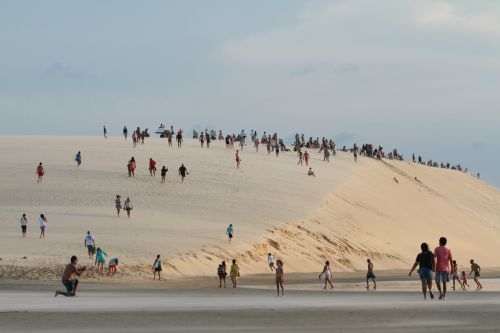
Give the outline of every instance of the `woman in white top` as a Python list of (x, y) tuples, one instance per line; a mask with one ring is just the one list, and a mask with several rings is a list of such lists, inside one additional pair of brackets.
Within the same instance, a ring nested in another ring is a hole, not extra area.
[(126, 210), (128, 218), (130, 218), (130, 213), (133, 208), (133, 206), (129, 198), (127, 197), (126, 201), (124, 203), (124, 209)]
[(20, 220), (21, 227), (22, 231), (22, 237), (25, 238), (26, 236), (27, 223), (28, 223), (27, 219), (26, 214), (23, 214)]
[(41, 214), (39, 220), (40, 227), (41, 231), (40, 237), (38, 238), (44, 238), (45, 236), (45, 230), (47, 223), (47, 218), (43, 215), (45, 214)]
[(329, 261), (326, 261), (323, 270), (319, 275), (319, 276), (320, 281), (323, 276), (324, 280), (325, 283), (323, 289), (326, 289), (327, 283), (329, 283), (332, 289), (333, 287), (333, 285), (331, 281), (331, 275), (332, 277), (331, 271), (329, 265)]

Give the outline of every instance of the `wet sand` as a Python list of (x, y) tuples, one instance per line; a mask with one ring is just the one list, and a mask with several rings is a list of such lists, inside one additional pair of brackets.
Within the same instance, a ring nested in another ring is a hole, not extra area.
[[(287, 284), (285, 297), (276, 297), (274, 286), (265, 284), (242, 284), (240, 288), (217, 288), (215, 278), (186, 281), (158, 281), (141, 284), (80, 282), (78, 298), (54, 297), (54, 289), (62, 287), (58, 281), (0, 281), (0, 326), (2, 332), (166, 332), (254, 332), (266, 330), (276, 332), (439, 332), (473, 331), (494, 332), (500, 329), (500, 279), (483, 279), (486, 289), (478, 291), (471, 287), (468, 291), (450, 291), (446, 301), (424, 300), (418, 288), (418, 281), (385, 281), (379, 283), (379, 291), (367, 291), (355, 281), (336, 282), (334, 290), (322, 290), (320, 284)], [(256, 276), (254, 282), (263, 281)]]

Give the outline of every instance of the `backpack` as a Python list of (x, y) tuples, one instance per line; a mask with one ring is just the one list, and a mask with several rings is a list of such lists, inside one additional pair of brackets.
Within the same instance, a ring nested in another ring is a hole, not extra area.
[(221, 264), (218, 266), (217, 273), (220, 277), (221, 276), (225, 275), (225, 267)]

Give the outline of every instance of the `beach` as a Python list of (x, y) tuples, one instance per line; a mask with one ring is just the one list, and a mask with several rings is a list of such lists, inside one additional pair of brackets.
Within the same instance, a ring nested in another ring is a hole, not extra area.
[[(264, 284), (266, 278), (257, 275), (250, 281), (255, 284), (242, 284), (242, 288), (217, 288), (217, 280), (197, 279), (186, 281), (147, 283), (99, 283), (82, 281), (79, 296), (73, 298), (53, 297), (53, 289), (60, 286), (56, 281), (3, 281), (0, 285), (0, 322), (3, 332), (65, 332), (69, 331), (88, 332), (196, 332), (231, 331), (254, 332), (272, 329), (279, 332), (419, 332), (457, 332), (473, 331), (494, 332), (498, 330), (500, 305), (500, 279), (484, 279), (489, 290), (476, 290), (449, 292), (447, 301), (430, 300), (424, 301), (418, 289), (419, 285), (417, 279), (384, 281), (377, 291), (362, 291), (350, 277), (344, 276), (333, 290), (322, 290), (320, 283), (305, 283), (304, 276), (292, 276), (291, 284), (286, 286), (286, 297), (275, 297), (274, 285)], [(399, 278), (399, 273), (393, 273), (385, 278)]]

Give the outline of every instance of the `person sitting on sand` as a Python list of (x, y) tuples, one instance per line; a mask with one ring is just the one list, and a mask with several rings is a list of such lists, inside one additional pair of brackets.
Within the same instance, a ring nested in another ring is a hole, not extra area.
[(117, 271), (117, 267), (119, 262), (118, 258), (113, 258), (109, 261), (108, 266), (108, 275), (113, 276), (114, 276)]
[(277, 296), (280, 296), (280, 289), (281, 287), (282, 295), (283, 297), (284, 295), (284, 285), (283, 287), (284, 281), (284, 276), (283, 265), (282, 261), (278, 259), (276, 263), (277, 263), (277, 266), (275, 274), (277, 291)]
[(217, 273), (219, 278), (219, 288), (223, 287), (222, 286), (222, 281), (224, 285), (224, 288), (226, 288), (226, 275), (227, 277), (226, 266), (225, 261), (222, 261), (222, 263), (218, 265)]
[(374, 284), (374, 288), (372, 289), (376, 290), (376, 278), (373, 271), (373, 264), (370, 259), (367, 259), (367, 267), (366, 284), (367, 284), (366, 289), (369, 290), (369, 279), (371, 279), (372, 280)]
[(78, 286), (79, 280), (73, 276), (81, 276), (82, 273), (86, 271), (86, 267), (78, 268), (76, 266), (78, 259), (77, 257), (73, 255), (70, 260), (72, 261), (67, 265), (64, 271), (62, 278), (62, 282), (66, 289), (66, 292), (56, 290), (55, 296), (61, 295), (68, 296), (76, 296), (76, 291)]
[(426, 299), (426, 294), (428, 289), (431, 299), (435, 298), (432, 292), (432, 273), (435, 269), (435, 261), (434, 254), (430, 251), (427, 243), (421, 243), (421, 250), (422, 252), (417, 255), (415, 262), (409, 273), (410, 277), (415, 268), (419, 265), (418, 271), (420, 278), (422, 286), (422, 291), (424, 295), (424, 299)]
[(97, 266), (97, 270), (101, 272), (101, 274), (103, 274), (105, 259), (106, 256), (107, 258), (107, 253), (102, 249), (99, 246), (96, 251), (96, 256), (95, 263)]
[(152, 271), (153, 269), (154, 275), (153, 279), (154, 281), (157, 273), (158, 275), (158, 280), (161, 280), (161, 273), (162, 269), (160, 257), (160, 254), (158, 254), (152, 266)]
[(41, 183), (42, 181), (42, 179), (45, 173), (42, 163), (43, 162), (40, 162), (36, 169), (36, 173), (38, 177), (37, 182), (37, 183)]
[(311, 167), (310, 167), (307, 174), (308, 176), (312, 176), (315, 177), (315, 174)]
[(470, 260), (471, 267), (471, 271), (469, 275), (470, 276), (473, 272), (474, 274), (474, 280), (476, 283), (478, 289), (482, 289), (482, 285), (479, 280), (481, 267), (476, 263), (475, 263), (473, 259)]
[(233, 288), (236, 288), (238, 279), (240, 276), (239, 266), (236, 264), (236, 260), (234, 258), (232, 261), (232, 265), (230, 271), (230, 277), (232, 281), (233, 285)]
[(333, 285), (331, 281), (332, 274), (330, 269), (329, 262), (330, 261), (326, 261), (324, 267), (322, 271), (319, 275), (319, 276), (320, 281), (323, 276), (324, 280), (324, 288), (322, 289), (326, 289), (328, 283), (330, 284), (330, 288), (333, 289)]

